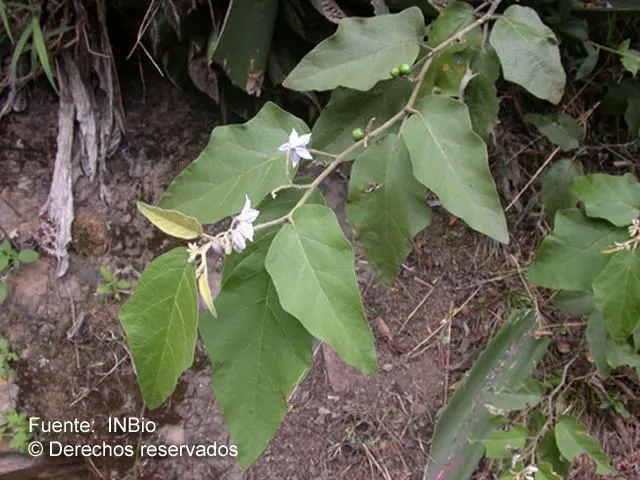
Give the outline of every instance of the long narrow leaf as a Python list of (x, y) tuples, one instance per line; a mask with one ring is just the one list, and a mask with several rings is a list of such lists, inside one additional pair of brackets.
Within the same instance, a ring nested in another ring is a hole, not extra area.
[(1, 19), (6, 32), (12, 44), (16, 43), (15, 42), (11, 33), (10, 26), (8, 20), (5, 4), (3, 0), (0, 0), (0, 19)]
[(25, 29), (22, 33), (15, 48), (11, 63), (10, 70), (10, 85), (12, 90), (15, 90), (17, 82), (17, 70), (18, 62), (28, 40), (31, 35), (33, 27), (31, 26), (34, 24), (28, 24)]
[(35, 50), (36, 48), (43, 69), (48, 79), (54, 90), (57, 94), (58, 91), (51, 66), (49, 61), (47, 49), (39, 22), (39, 17), (34, 17), (32, 21), (32, 25)]

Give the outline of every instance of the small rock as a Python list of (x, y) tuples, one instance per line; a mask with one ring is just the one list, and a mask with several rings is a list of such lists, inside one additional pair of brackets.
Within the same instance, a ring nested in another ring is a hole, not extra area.
[(331, 414), (331, 411), (326, 408), (322, 407), (321, 406), (318, 410), (319, 414), (322, 415), (327, 415)]
[(103, 218), (98, 212), (91, 210), (82, 210), (77, 213), (72, 226), (72, 235), (74, 250), (81, 255), (88, 257), (100, 257), (107, 251), (109, 242), (109, 236), (106, 224)]
[(326, 371), (332, 388), (337, 392), (348, 391), (352, 391), (361, 380), (369, 378), (364, 374), (354, 368), (344, 363), (333, 349), (326, 344), (323, 344), (322, 347)]
[(388, 363), (382, 366), (382, 368), (385, 372), (389, 372), (395, 367), (392, 364)]

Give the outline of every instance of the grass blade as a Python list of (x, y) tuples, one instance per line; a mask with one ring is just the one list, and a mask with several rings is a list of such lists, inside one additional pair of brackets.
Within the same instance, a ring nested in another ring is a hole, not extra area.
[(16, 43), (15, 42), (11, 33), (10, 27), (6, 10), (6, 8), (5, 4), (3, 0), (0, 0), (0, 18), (2, 21), (3, 25), (12, 44)]
[(11, 89), (15, 91), (16, 87), (17, 79), (17, 70), (18, 62), (28, 40), (31, 35), (33, 28), (32, 24), (28, 24), (22, 33), (15, 48), (13, 56), (11, 61), (10, 72), (10, 83)]
[(49, 60), (46, 45), (39, 22), (39, 17), (34, 17), (32, 21), (32, 25), (35, 49), (36, 49), (42, 66), (45, 73), (54, 90), (57, 94), (58, 91)]

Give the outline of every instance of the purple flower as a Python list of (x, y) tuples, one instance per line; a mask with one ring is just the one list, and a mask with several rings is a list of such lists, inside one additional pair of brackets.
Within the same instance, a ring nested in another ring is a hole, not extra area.
[(311, 160), (312, 158), (311, 154), (307, 148), (308, 143), (310, 142), (311, 134), (298, 135), (296, 130), (293, 128), (289, 136), (289, 141), (279, 147), (280, 151), (286, 152), (288, 159), (290, 157), (293, 167), (297, 166), (301, 158)]

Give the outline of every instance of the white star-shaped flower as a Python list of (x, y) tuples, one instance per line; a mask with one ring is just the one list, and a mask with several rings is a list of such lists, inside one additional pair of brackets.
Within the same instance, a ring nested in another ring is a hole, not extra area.
[(280, 151), (286, 152), (288, 159), (290, 157), (293, 167), (297, 166), (301, 158), (311, 160), (312, 156), (307, 147), (310, 141), (311, 134), (298, 135), (296, 130), (293, 128), (289, 136), (289, 141), (279, 147)]
[(258, 210), (251, 207), (250, 199), (246, 196), (245, 204), (241, 212), (232, 222), (231, 237), (232, 248), (238, 253), (243, 251), (246, 247), (246, 240), (253, 241), (254, 235), (254, 231), (253, 224), (260, 213)]

